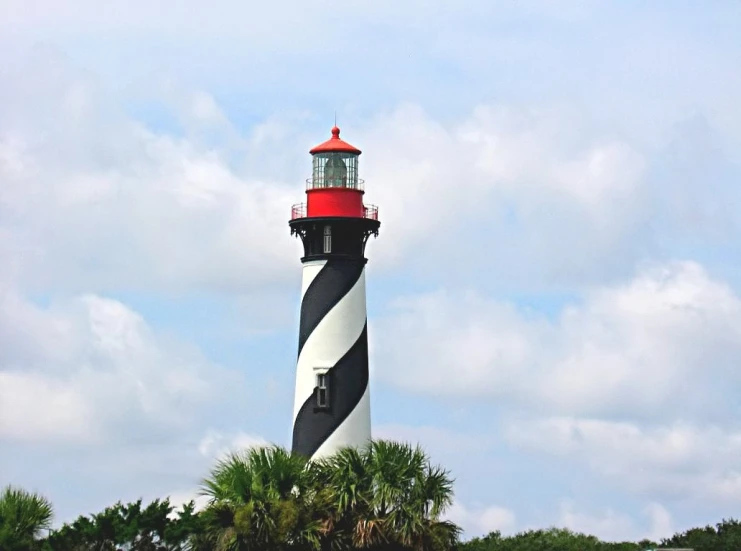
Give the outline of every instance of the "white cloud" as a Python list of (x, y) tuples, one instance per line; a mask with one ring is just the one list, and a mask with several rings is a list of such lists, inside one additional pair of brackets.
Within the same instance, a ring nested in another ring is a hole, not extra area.
[[(301, 248), (285, 227), (290, 205), (303, 199), (301, 182), (311, 168), (306, 149), (326, 136), (308, 132), (312, 118), (305, 108), (268, 118), (244, 133), (211, 94), (188, 88), (177, 78), (158, 74), (146, 88), (162, 110), (175, 118), (185, 134), (147, 127), (123, 111), (124, 101), (56, 54), (40, 51), (10, 75), (11, 86), (0, 92), (0, 257), (6, 262), (22, 258), (15, 270), (25, 287), (45, 291), (82, 292), (127, 289), (186, 291), (198, 287), (240, 294), (287, 283), (296, 271)], [(373, 266), (387, 269), (424, 263), (423, 278), (465, 267), (509, 286), (577, 285), (603, 281), (625, 273), (654, 245), (651, 224), (667, 199), (650, 187), (646, 154), (615, 132), (590, 128), (584, 115), (567, 108), (531, 110), (495, 103), (473, 106), (452, 124), (416, 105), (407, 104), (345, 129), (342, 135), (366, 151), (361, 159), (361, 174), (367, 181), (367, 201), (381, 206), (382, 236), (369, 250)], [(449, 263), (437, 262), (442, 247)]]
[(650, 529), (645, 537), (650, 540), (658, 542), (665, 538), (671, 537), (674, 532), (674, 528), (672, 516), (668, 510), (660, 504), (656, 503), (651, 503), (645, 507), (645, 514), (650, 518)]
[(436, 462), (438, 457), (443, 457), (453, 454), (468, 454), (481, 452), (491, 446), (491, 438), (477, 434), (464, 434), (460, 431), (454, 431), (430, 425), (415, 426), (387, 423), (375, 426), (373, 430), (374, 438), (386, 439), (408, 443), (412, 445), (420, 445), (430, 456), (432, 463)]
[[(741, 301), (730, 287), (712, 278), (700, 265), (688, 261), (645, 266), (627, 283), (592, 289), (552, 319), (471, 293), (438, 292), (399, 299), (371, 335), (375, 342), (373, 353), (378, 378), (416, 394), (444, 395), (483, 409), (493, 399), (505, 412), (501, 426), (510, 445), (526, 452), (555, 455), (576, 468), (587, 467), (612, 488), (650, 500), (658, 499), (667, 503), (689, 498), (710, 508), (741, 501), (741, 477), (735, 461), (741, 451), (741, 431), (736, 418), (736, 398), (729, 390), (738, 379), (737, 358), (741, 356)], [(607, 516), (605, 522), (619, 526), (618, 517)]]
[(604, 541), (637, 541), (645, 539), (658, 542), (663, 538), (670, 537), (674, 531), (672, 514), (660, 503), (650, 502), (641, 509), (638, 515), (631, 515), (611, 509), (592, 508), (587, 512), (577, 507), (573, 501), (567, 499), (560, 501), (553, 512), (545, 514), (537, 523), (526, 525), (519, 521), (516, 513), (511, 508), (495, 505), (470, 507), (456, 501), (445, 516), (463, 528), (466, 538), (480, 537), (497, 530), (506, 536), (522, 531), (544, 529), (548, 527), (564, 528), (577, 532), (598, 537)]
[(505, 534), (513, 532), (516, 524), (516, 518), (514, 513), (509, 509), (498, 506), (491, 506), (480, 508), (468, 508), (461, 503), (456, 501), (447, 513), (445, 517), (459, 525), (465, 531), (466, 537), (474, 537), (487, 534), (493, 531), (499, 531)]
[[(124, 115), (91, 78), (77, 73), (60, 59), (51, 71), (43, 70), (53, 63), (45, 54), (32, 59), (39, 74), (18, 73), (0, 95), (0, 206), (1, 224), (0, 256), (5, 263), (22, 257), (16, 276), (27, 288), (63, 290), (76, 292), (128, 288), (180, 290), (195, 286), (244, 291), (285, 279), (298, 254), (285, 225), (291, 204), (301, 196), (282, 184), (240, 174), (230, 165), (229, 154), (234, 147), (243, 147), (243, 140), (214, 150), (204, 143), (150, 131)], [(210, 97), (196, 93), (191, 107), (193, 124), (220, 122), (219, 108)], [(275, 159), (275, 151), (267, 159)]]
[[(516, 446), (567, 458), (572, 461), (585, 464), (594, 471), (609, 477), (626, 489), (648, 496), (661, 496), (665, 498), (689, 497), (698, 502), (702, 500), (718, 503), (741, 503), (741, 474), (737, 467), (737, 459), (741, 451), (741, 431), (677, 423), (671, 425), (643, 426), (633, 423), (573, 418), (550, 418), (528, 421), (510, 421), (505, 428), (507, 439)], [(659, 511), (654, 510), (658, 522), (661, 516)]]
[(229, 435), (211, 429), (201, 440), (198, 445), (198, 449), (201, 454), (211, 459), (218, 459), (232, 452), (238, 451), (254, 447), (260, 447), (270, 445), (267, 441), (261, 437), (241, 432)]
[[(205, 460), (198, 463), (205, 468), (209, 468), (222, 458), (229, 453), (253, 447), (258, 447), (270, 445), (263, 437), (240, 432), (227, 433), (210, 428), (198, 443), (197, 449), (199, 454)], [(199, 488), (176, 490), (169, 493), (170, 502), (174, 508), (173, 515), (190, 501), (195, 501), (195, 510), (201, 510), (207, 506), (210, 498), (202, 494)], [(200, 475), (205, 478), (208, 473), (204, 470)]]
[(673, 419), (676, 415), (725, 422), (735, 405), (726, 391), (729, 381), (736, 379), (735, 359), (741, 354), (741, 302), (731, 289), (712, 278), (696, 263), (686, 262), (647, 267), (627, 284), (593, 289), (578, 303), (567, 307), (554, 322), (472, 293), (439, 292), (399, 299), (374, 332), (374, 341), (385, 343), (381, 350), (374, 346), (378, 376), (414, 392), (475, 396), (498, 396), (513, 405), (540, 411), (592, 415), (617, 413), (633, 417)]
[(659, 503), (650, 503), (643, 509), (643, 515), (648, 522), (648, 527), (641, 527), (634, 517), (608, 509), (601, 513), (586, 513), (576, 510), (573, 503), (567, 500), (560, 504), (557, 526), (567, 528), (580, 533), (594, 535), (605, 541), (638, 541), (644, 539), (658, 542), (663, 538), (669, 537), (673, 534), (671, 514)]
[(23, 440), (39, 440), (50, 442), (57, 440), (88, 440), (95, 431), (94, 416), (86, 395), (78, 388), (35, 374), (25, 375), (0, 371), (0, 438), (7, 438)]
[(601, 515), (587, 514), (575, 511), (572, 503), (566, 501), (561, 504), (559, 513), (558, 526), (570, 529), (574, 531), (597, 536), (599, 539), (625, 541), (633, 531), (633, 525), (634, 521), (631, 517), (608, 510)]
[[(311, 166), (305, 149), (326, 136), (308, 135), (306, 113), (298, 112), (268, 119), (242, 135), (212, 95), (188, 88), (175, 78), (158, 75), (147, 89), (182, 125), (184, 137), (148, 128), (123, 111), (123, 105), (93, 77), (78, 70), (54, 51), (39, 50), (11, 73), (10, 83), (0, 94), (0, 213), (2, 217), (0, 252), (2, 259), (23, 258), (16, 270), (27, 288), (79, 292), (139, 288), (173, 291), (203, 288), (244, 292), (287, 281), (301, 253), (284, 225), (290, 205), (303, 199), (301, 180)], [(362, 173), (368, 181), (367, 200), (382, 207), (383, 246), (372, 247), (372, 257), (380, 267), (398, 266), (408, 252), (426, 244), (431, 232), (445, 224), (458, 229), (461, 222), (479, 221), (497, 225), (501, 239), (491, 244), (495, 256), (519, 246), (521, 257), (532, 260), (591, 225), (590, 239), (570, 248), (575, 273), (600, 269), (600, 255), (623, 245), (646, 217), (643, 181), (644, 159), (627, 144), (609, 136), (595, 136), (591, 140), (557, 131), (565, 123), (575, 124), (567, 112), (553, 110), (536, 114), (501, 106), (479, 106), (455, 125), (443, 124), (416, 105), (403, 105), (389, 114), (345, 130), (346, 138), (363, 146)], [(505, 236), (511, 232), (501, 205), (513, 204), (520, 224), (529, 231), (520, 244)], [(559, 269), (549, 256), (546, 265)], [(586, 266), (581, 258), (593, 257)]]
[[(408, 251), (431, 248), (437, 256), (442, 253), (451, 261), (484, 250), (488, 251), (477, 260), (495, 272), (509, 269), (498, 260), (506, 257), (515, 271), (525, 271), (526, 264), (543, 264), (546, 270), (571, 273), (571, 277), (602, 271), (601, 264), (614, 262), (605, 255), (624, 248), (629, 258), (637, 253), (629, 239), (645, 222), (650, 211), (643, 176), (645, 160), (627, 144), (612, 137), (592, 134), (587, 141), (573, 129), (568, 133), (559, 130), (575, 124), (569, 112), (556, 110), (534, 113), (508, 107), (481, 105), (457, 123), (443, 124), (415, 105), (404, 105), (364, 126), (358, 134), (358, 141), (368, 151), (363, 169), (369, 200), (379, 205), (383, 239), (372, 251), (373, 259), (383, 266), (409, 262)], [(436, 262), (434, 270), (449, 270)], [(552, 256), (555, 247), (560, 258)], [(569, 248), (559, 246), (568, 241)]]
[[(412, 18), (432, 24), (441, 24), (452, 17), (459, 21), (486, 15), (495, 15), (509, 20), (517, 12), (504, 6), (495, 11), (487, 3), (471, 3), (463, 13), (454, 2), (449, 0), (441, 1), (434, 10), (425, 10), (426, 4), (417, 1), (399, 5), (387, 0), (354, 6), (337, 5), (330, 12), (303, 4), (294, 0), (256, 6), (248, 6), (232, 0), (219, 0), (208, 6), (196, 1), (180, 3), (167, 0), (153, 7), (139, 0), (127, 2), (112, 0), (107, 10), (91, 0), (75, 0), (61, 6), (47, 0), (34, 0), (27, 6), (17, 0), (8, 0), (4, 6), (6, 16), (17, 22), (17, 27), (8, 26), (8, 30), (29, 32), (34, 34), (39, 31), (68, 33), (94, 30), (103, 31), (159, 31), (168, 35), (174, 31), (184, 40), (190, 32), (201, 38), (218, 35), (219, 29), (228, 36), (279, 48), (288, 36), (296, 35), (296, 43), (328, 46), (328, 37), (311, 35), (307, 30), (314, 29), (322, 22), (340, 20), (346, 22), (352, 30), (357, 19), (393, 27), (400, 26), (417, 36), (425, 36), (422, 25)], [(569, 20), (591, 10), (575, 2), (567, 2), (558, 11), (535, 4), (524, 6), (527, 14), (535, 17), (562, 20)], [(328, 35), (345, 37), (350, 30), (338, 25), (332, 27)], [(398, 17), (390, 21), (388, 14), (394, 12)], [(271, 27), (274, 32), (269, 32), (266, 27)]]
[[(153, 328), (142, 316), (119, 301), (94, 295), (54, 300), (47, 306), (35, 305), (6, 285), (0, 298), (0, 484), (13, 483), (38, 489), (54, 501), (58, 523), (101, 509), (118, 501), (149, 500), (167, 495), (174, 488), (185, 502), (183, 488), (196, 488), (216, 458), (226, 450), (262, 443), (262, 438), (223, 427), (255, 422), (248, 412), (261, 409), (261, 397), (247, 387), (245, 373), (225, 369), (206, 359), (198, 349)], [(72, 480), (76, 491), (68, 492)]]
[(156, 334), (138, 314), (117, 301), (92, 295), (54, 303), (48, 308), (39, 308), (8, 291), (0, 300), (0, 409), (0, 437), (33, 441), (68, 439), (90, 442), (112, 441), (155, 434), (162, 430), (180, 432), (195, 421), (200, 409), (212, 399), (216, 385), (227, 383), (234, 385), (234, 376), (210, 363), (188, 346)]
[[(301, 178), (310, 170), (305, 148), (324, 137), (307, 135), (306, 114), (298, 113), (268, 119), (242, 135), (212, 96), (161, 75), (149, 87), (182, 124), (184, 137), (150, 129), (131, 118), (95, 78), (74, 69), (67, 60), (42, 50), (13, 74), (12, 83), (0, 95), (0, 260), (13, 266), (14, 278), (25, 289), (43, 293), (105, 293), (127, 290), (186, 292), (194, 289), (263, 296), (270, 285), (285, 293), (288, 282), (297, 278), (300, 247), (285, 225), (290, 205), (303, 199)], [(557, 110), (534, 114), (503, 107), (480, 106), (456, 125), (444, 125), (416, 106), (408, 105), (345, 132), (366, 151), (360, 166), (368, 183), (367, 201), (381, 205), (382, 239), (368, 249), (374, 266), (396, 269), (410, 254), (439, 244), (428, 236), (442, 225), (450, 225), (449, 240), (471, 231), (467, 224), (492, 219), (499, 237), (490, 244), (492, 258), (517, 254), (507, 279), (529, 262), (543, 263), (543, 270), (527, 270), (537, 281), (554, 275), (578, 279), (606, 273), (612, 263), (635, 254), (630, 238), (646, 217), (642, 157), (628, 145), (608, 136), (590, 141), (556, 132), (568, 118)], [(527, 235), (514, 237), (501, 205), (510, 203)], [(568, 258), (553, 258), (557, 243), (579, 243), (567, 249)], [(589, 239), (574, 239), (589, 224)], [(615, 249), (627, 248), (624, 257), (615, 254)], [(460, 254), (468, 255), (466, 248), (453, 247)], [(480, 241), (465, 239), (471, 248)]]

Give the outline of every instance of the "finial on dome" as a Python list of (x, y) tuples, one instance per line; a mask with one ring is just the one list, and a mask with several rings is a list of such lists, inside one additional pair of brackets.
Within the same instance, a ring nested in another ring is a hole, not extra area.
[(332, 135), (330, 139), (315, 147), (309, 151), (313, 155), (318, 153), (339, 152), (348, 153), (358, 155), (362, 152), (360, 150), (344, 141), (340, 137), (340, 129), (336, 124), (331, 130)]

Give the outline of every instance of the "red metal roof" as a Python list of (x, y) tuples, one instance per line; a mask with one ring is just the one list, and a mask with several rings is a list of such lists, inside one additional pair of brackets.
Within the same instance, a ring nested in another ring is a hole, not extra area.
[(350, 144), (340, 139), (340, 129), (336, 126), (334, 126), (331, 131), (333, 136), (328, 140), (310, 150), (310, 154), (333, 152), (344, 152), (357, 154), (360, 155), (361, 151)]

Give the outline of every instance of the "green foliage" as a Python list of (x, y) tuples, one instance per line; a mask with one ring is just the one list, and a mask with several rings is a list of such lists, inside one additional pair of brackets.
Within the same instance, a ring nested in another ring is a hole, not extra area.
[(346, 448), (326, 460), (311, 463), (317, 486), (326, 490), (332, 509), (330, 520), (332, 530), (328, 537), (333, 547), (339, 549), (444, 550), (451, 549), (457, 540), (460, 530), (456, 525), (440, 518), (453, 501), (452, 480), (446, 471), (431, 465), (428, 457), (421, 448), (388, 441), (374, 441), (365, 449)]
[(552, 528), (547, 530), (530, 530), (511, 536), (503, 537), (500, 532), (493, 532), (481, 538), (475, 538), (458, 546), (458, 551), (641, 551), (655, 544), (648, 542), (635, 543), (627, 542), (616, 543), (610, 542), (603, 542), (594, 536), (576, 533), (566, 529)]
[(662, 541), (661, 547), (693, 548), (696, 551), (736, 551), (741, 549), (741, 522), (732, 519), (728, 520), (725, 519), (715, 526), (707, 526), (703, 528), (694, 528), (682, 533), (676, 534), (670, 538)]
[(193, 547), (190, 542), (202, 531), (202, 519), (195, 512), (193, 502), (186, 504), (176, 516), (168, 499), (163, 501), (155, 500), (143, 509), (141, 500), (125, 505), (120, 502), (91, 517), (81, 516), (71, 524), (66, 524), (60, 529), (52, 533), (46, 541), (46, 549), (57, 551), (72, 551), (94, 549), (102, 551), (114, 551), (124, 546), (133, 551), (177, 551)]
[(168, 500), (156, 500), (143, 508), (141, 500), (125, 505), (120, 502), (98, 514), (83, 516), (40, 539), (44, 530), (50, 530), (52, 505), (41, 496), (8, 486), (0, 495), (0, 551), (351, 551), (637, 551), (667, 548), (691, 548), (695, 551), (741, 551), (741, 522), (733, 520), (680, 533), (660, 542), (604, 542), (595, 537), (564, 529), (530, 530), (507, 537), (498, 532), (459, 543), (460, 528), (441, 517), (453, 500), (453, 482), (448, 472), (432, 464), (420, 447), (385, 441), (375, 441), (363, 449), (346, 448), (327, 459), (309, 462), (278, 447), (254, 448), (230, 455), (218, 462), (203, 483), (202, 493), (211, 499), (205, 510), (196, 513), (193, 501), (176, 513)]
[(43, 530), (50, 530), (53, 511), (51, 503), (45, 498), (35, 493), (31, 493), (19, 488), (6, 486), (0, 494), (0, 549), (4, 551), (26, 551), (38, 548), (37, 540), (41, 535)]
[(252, 449), (230, 455), (218, 463), (203, 484), (203, 494), (210, 497), (210, 504), (203, 514), (206, 530), (215, 551), (269, 550), (321, 550), (321, 538), (325, 533), (326, 505), (322, 498), (324, 494), (316, 489), (311, 468), (303, 458), (293, 455), (279, 447), (272, 446)]

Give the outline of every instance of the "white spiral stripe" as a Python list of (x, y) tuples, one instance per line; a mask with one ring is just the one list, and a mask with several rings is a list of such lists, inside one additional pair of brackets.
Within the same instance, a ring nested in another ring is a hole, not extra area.
[(308, 288), (327, 262), (326, 260), (317, 260), (315, 261), (310, 261), (303, 264), (302, 277), (301, 302), (302, 302)]

